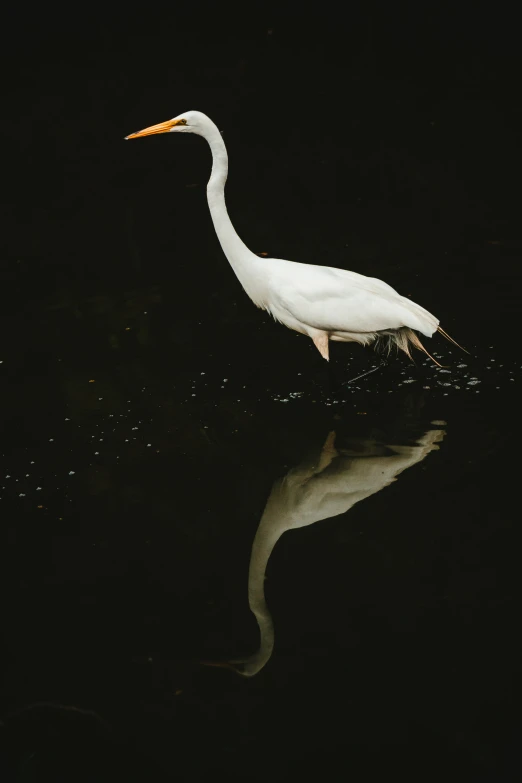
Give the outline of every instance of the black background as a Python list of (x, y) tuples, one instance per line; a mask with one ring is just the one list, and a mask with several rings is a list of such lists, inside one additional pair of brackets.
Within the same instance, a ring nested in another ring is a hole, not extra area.
[[(188, 135), (125, 141), (122, 138), (139, 129), (193, 108), (207, 113), (223, 132), (231, 162), (226, 202), (240, 237), (256, 252), (383, 277), (441, 317), (442, 325), (473, 352), (481, 355), (493, 344), (498, 363), (516, 354), (522, 241), (517, 236), (520, 215), (520, 75), (522, 74), (515, 19), (493, 5), (443, 10), (439, 4), (345, 4), (306, 16), (302, 10), (157, 5), (114, 11), (71, 5), (65, 13), (49, 7), (3, 9), (1, 255), (3, 443), (7, 457), (22, 464), (22, 450), (37, 448), (67, 401), (79, 417), (92, 402), (72, 391), (76, 380), (86, 373), (105, 377), (106, 391), (116, 406), (135, 387), (155, 376), (157, 401), (164, 383), (178, 384), (204, 365), (220, 376), (235, 366), (253, 386), (269, 376), (276, 387), (298, 370), (309, 373), (315, 359), (306, 341), (264, 320), (241, 291), (217, 243), (204, 197), (211, 159), (203, 140)], [(401, 566), (412, 580), (390, 586), (376, 565), (360, 592), (390, 590), (394, 598), (376, 631), (355, 598), (348, 613), (366, 640), (353, 656), (335, 659), (326, 652), (340, 620), (335, 608), (315, 610), (315, 631), (302, 640), (309, 651), (308, 669), (292, 653), (285, 658), (275, 686), (285, 690), (280, 701), (267, 701), (261, 676), (246, 684), (226, 673), (200, 671), (195, 662), (204, 652), (223, 655), (247, 609), (243, 598), (225, 600), (219, 615), (193, 620), (193, 608), (242, 584), (253, 531), (273, 477), (293, 456), (273, 457), (294, 437), (296, 460), (301, 437), (299, 418), (271, 421), (268, 435), (244, 428), (239, 447), (228, 432), (241, 425), (228, 409), (214, 425), (222, 439), (205, 464), (192, 427), (171, 403), (169, 424), (175, 421), (185, 463), (179, 453), (159, 469), (129, 463), (127, 481), (100, 500), (96, 492), (74, 499), (79, 532), (77, 537), (58, 526), (47, 538), (33, 518), (34, 512), (13, 504), (5, 516), (9, 617), (4, 740), (7, 779), (207, 779), (210, 774), (231, 780), (412, 773), (417, 780), (447, 774), (448, 764), (465, 779), (511, 779), (520, 724), (513, 710), (515, 655), (510, 629), (516, 623), (509, 584), (515, 570), (513, 519), (498, 511), (516, 480), (509, 449), (517, 446), (513, 395), (465, 402), (459, 452), (456, 446), (448, 465), (463, 479), (452, 483), (439, 465), (443, 507), (437, 505), (437, 487), (409, 485), (420, 510), (425, 492), (433, 492), (427, 518), (444, 526), (435, 555), (413, 526), (403, 527)], [(152, 501), (177, 476), (195, 491), (199, 476), (208, 476), (201, 492), (212, 497), (215, 510), (231, 501), (221, 479), (212, 475), (218, 458), (236, 477), (236, 545), (244, 561), (221, 577), (212, 556), (226, 560), (227, 545), (218, 536), (219, 511), (201, 535), (184, 530), (182, 520), (171, 540), (164, 531), (173, 508), (187, 509), (189, 491)], [(164, 534), (174, 548), (177, 534), (191, 555), (173, 555), (177, 577), (156, 554), (148, 567), (160, 569), (144, 591), (140, 520), (151, 511), (152, 538)], [(428, 577), (411, 564), (420, 556), (431, 564), (431, 579), (437, 583), (449, 574), (461, 611), (445, 616), (420, 587)], [(105, 719), (51, 717), (48, 707), (27, 719), (13, 712), (41, 701), (93, 709)], [(156, 308), (156, 337), (145, 350), (123, 323), (146, 329), (133, 309)], [(153, 617), (171, 618), (174, 595), (180, 631), (175, 640)], [(91, 537), (103, 548), (94, 577), (94, 565), (80, 545)], [(324, 592), (342, 590), (323, 562), (315, 576), (325, 582)], [(353, 553), (362, 581), (376, 553)], [(320, 412), (309, 425), (320, 440), (328, 421)], [(48, 500), (54, 519), (62, 519), (62, 499)], [(69, 456), (59, 452), (49, 469), (69, 467)], [(178, 688), (193, 695), (181, 702), (163, 695)], [(314, 538), (304, 538), (304, 550), (313, 569)], [(290, 617), (301, 599), (296, 593), (285, 599)], [(347, 346), (332, 347), (334, 362), (340, 364)], [(303, 563), (294, 581), (305, 583), (310, 573)], [(162, 662), (157, 668), (147, 667), (151, 648)], [(41, 561), (62, 563), (53, 577)], [(464, 561), (473, 589), (458, 577)], [(110, 345), (120, 351), (115, 375)], [(273, 458), (274, 468), (261, 476), (261, 466)], [(22, 767), (33, 751), (39, 764)], [(241, 532), (242, 515), (251, 520), (247, 532)], [(404, 616), (394, 607), (406, 601)]]
[[(520, 64), (513, 20), (487, 7), (447, 11), (353, 3), (336, 15), (245, 10), (239, 18), (229, 10), (162, 9), (100, 15), (90, 8), (65, 16), (52, 9), (7, 10), (3, 33), (3, 191), (2, 199), (6, 305), (12, 300), (12, 285), (40, 291), (76, 281), (85, 290), (95, 290), (99, 280), (116, 285), (134, 275), (156, 282), (159, 274), (184, 291), (203, 278), (216, 299), (229, 284), (204, 201), (209, 157), (200, 139), (159, 137), (123, 145), (127, 133), (192, 108), (207, 112), (223, 131), (232, 157), (227, 199), (238, 232), (255, 251), (308, 262), (332, 264), (371, 274), (387, 269), (393, 274), (396, 259), (428, 271), (432, 291), (422, 303), (436, 311), (442, 285), (452, 300), (445, 313), (438, 311), (449, 332), (456, 317), (462, 341), (470, 343), (477, 328), (495, 323), (497, 306), (507, 318), (513, 310), (511, 278), (518, 276), (519, 258), (482, 243), (515, 236), (520, 208), (520, 107), (517, 98)], [(180, 317), (192, 317), (194, 300), (180, 295), (175, 304)], [(490, 284), (500, 261), (505, 284)], [(511, 323), (503, 325), (503, 339), (511, 339)], [(172, 219), (189, 230), (172, 230)], [(392, 282), (403, 283), (400, 272)]]

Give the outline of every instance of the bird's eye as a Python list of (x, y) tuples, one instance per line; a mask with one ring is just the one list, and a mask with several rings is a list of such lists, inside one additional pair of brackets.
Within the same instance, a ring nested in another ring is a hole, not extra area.
[(182, 119), (178, 122), (182, 125), (187, 125), (187, 123), (186, 119)]

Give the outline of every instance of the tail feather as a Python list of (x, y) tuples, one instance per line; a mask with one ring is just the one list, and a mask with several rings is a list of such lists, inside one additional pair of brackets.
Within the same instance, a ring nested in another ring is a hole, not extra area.
[(460, 345), (451, 337), (439, 326), (438, 328), (437, 326), (437, 331), (441, 333), (447, 340), (451, 342), (465, 352), (469, 354), (469, 352), (464, 348)]
[[(389, 355), (392, 347), (402, 351), (413, 361), (410, 349), (412, 346), (426, 354), (438, 367), (443, 367), (426, 349), (422, 343), (414, 330), (408, 327), (399, 327), (401, 328), (380, 331), (374, 334), (377, 341), (377, 346), (384, 344), (385, 349)], [(469, 353), (466, 349), (461, 346), (440, 327), (436, 329), (448, 340), (467, 353)]]
[(415, 332), (408, 327), (400, 327), (399, 329), (382, 331), (377, 334), (379, 341), (385, 340), (388, 355), (394, 345), (398, 350), (402, 350), (413, 362), (413, 358), (410, 351), (410, 347), (412, 346), (425, 353), (437, 366), (442, 367), (443, 365), (436, 361), (426, 349)]
[(409, 333), (406, 338), (417, 348), (425, 353), (438, 367), (444, 367), (435, 359), (431, 355), (426, 349), (423, 345), (418, 337), (413, 330), (408, 329)]

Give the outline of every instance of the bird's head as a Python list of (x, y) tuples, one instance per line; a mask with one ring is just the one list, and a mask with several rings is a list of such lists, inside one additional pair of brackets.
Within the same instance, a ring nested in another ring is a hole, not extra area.
[(210, 121), (208, 117), (202, 113), (197, 111), (188, 111), (172, 119), (145, 128), (137, 132), (133, 133), (124, 138), (129, 139), (164, 133), (177, 132), (194, 133), (200, 135), (204, 135), (205, 129)]

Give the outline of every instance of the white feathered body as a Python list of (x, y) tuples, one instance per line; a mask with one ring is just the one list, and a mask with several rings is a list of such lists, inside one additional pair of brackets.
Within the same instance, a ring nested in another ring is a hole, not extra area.
[(265, 277), (266, 281), (260, 288), (266, 290), (266, 299), (261, 292), (259, 305), (269, 311), (274, 318), (293, 330), (313, 337), (317, 331), (326, 332), (330, 339), (340, 341), (356, 341), (364, 344), (372, 341), (378, 332), (406, 327), (416, 330), (429, 337), (436, 331), (439, 323), (438, 319), (422, 307), (404, 297), (383, 281), (342, 269), (303, 264), (280, 259), (265, 258), (258, 261), (259, 275)]
[(447, 336), (440, 328), (438, 319), (422, 307), (402, 296), (385, 282), (342, 269), (300, 263), (274, 258), (261, 258), (250, 251), (235, 231), (226, 208), (224, 191), (228, 172), (228, 156), (221, 133), (209, 117), (198, 111), (189, 111), (171, 120), (145, 129), (126, 137), (131, 138), (167, 132), (194, 133), (203, 137), (209, 144), (212, 155), (212, 172), (207, 187), (208, 202), (213, 223), (223, 250), (244, 289), (256, 305), (270, 312), (274, 318), (291, 329), (311, 337), (323, 357), (329, 359), (328, 346), (329, 340), (361, 343), (365, 345), (384, 338), (390, 346), (394, 344), (410, 356), (409, 347), (413, 345), (426, 352), (415, 332), (431, 337), (437, 329)]

